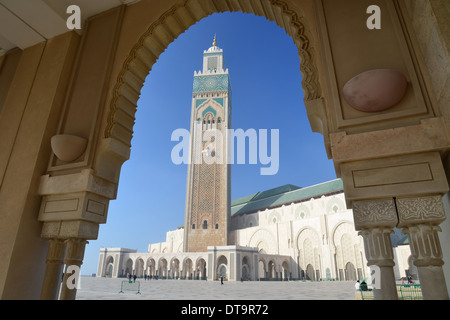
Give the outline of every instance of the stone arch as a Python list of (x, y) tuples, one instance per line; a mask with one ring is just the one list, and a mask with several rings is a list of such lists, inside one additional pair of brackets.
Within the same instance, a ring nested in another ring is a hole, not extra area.
[(281, 214), (276, 210), (272, 210), (268, 216), (267, 221), (268, 224), (273, 224), (280, 223), (281, 221)]
[(312, 242), (314, 247), (318, 247), (320, 244), (320, 238), (316, 231), (309, 227), (305, 227), (299, 231), (296, 238), (297, 238), (296, 244), (297, 246), (297, 250), (301, 249), (302, 247), (301, 243), (302, 244), (305, 240), (309, 238)]
[(349, 281), (353, 281), (357, 280), (356, 271), (355, 267), (353, 263), (349, 261), (349, 262), (346, 263), (345, 268), (345, 280)]
[(343, 221), (335, 227), (332, 231), (332, 243), (334, 251), (336, 254), (336, 261), (338, 270), (343, 273), (346, 268), (347, 263), (350, 262), (357, 268), (359, 273), (360, 273), (363, 267), (363, 263), (360, 257), (359, 248), (360, 241), (359, 237), (356, 232), (353, 225), (347, 221)]
[(106, 257), (105, 263), (104, 276), (108, 277), (112, 277), (114, 273), (114, 260), (113, 256), (110, 255)]
[(248, 255), (244, 255), (241, 260), (241, 279), (243, 280), (247, 280), (250, 278), (251, 262), (250, 258)]
[(320, 238), (316, 231), (309, 227), (306, 227), (299, 231), (297, 237), (296, 246), (298, 254), (298, 259), (300, 270), (300, 277), (304, 279), (308, 278), (312, 280), (316, 278), (316, 276), (311, 276), (311, 267), (314, 274), (317, 273), (317, 277), (319, 277), (320, 271), (320, 257), (321, 253), (320, 246)]
[(255, 215), (247, 215), (249, 216), (245, 216), (244, 220), (244, 224), (243, 224), (245, 228), (254, 227), (258, 225), (258, 223), (257, 219)]
[(264, 259), (260, 257), (258, 260), (258, 273), (259, 279), (263, 279), (266, 278), (267, 274), (267, 270), (266, 263)]
[(144, 273), (144, 261), (142, 257), (138, 257), (135, 262), (135, 275), (138, 277), (143, 277)]
[(268, 278), (271, 279), (277, 278), (277, 267), (275, 262), (272, 258), (268, 263), (268, 271), (267, 269)]
[(315, 275), (314, 268), (312, 264), (308, 264), (306, 267), (306, 273), (305, 271), (306, 279), (307, 280), (309, 280), (314, 281), (315, 279)]
[(295, 210), (294, 217), (296, 220), (308, 218), (310, 217), (310, 209), (303, 203), (301, 204), (299, 204)]
[(183, 260), (182, 269), (182, 277), (185, 279), (191, 279), (192, 275), (193, 277), (194, 265), (192, 259), (188, 257), (187, 257)]
[(282, 279), (284, 280), (288, 280), (290, 277), (290, 271), (289, 262), (286, 260), (284, 260), (281, 265)]
[(180, 275), (180, 261), (177, 257), (173, 257), (170, 261), (169, 264), (170, 272), (170, 276), (175, 279), (178, 279)]
[(343, 200), (336, 196), (332, 196), (327, 202), (326, 207), (326, 212), (329, 213), (336, 213), (345, 210), (346, 208), (345, 204)]
[(275, 244), (276, 246), (276, 240), (274, 236), (268, 230), (264, 229), (260, 229), (256, 231), (255, 231), (251, 237), (248, 243), (249, 248), (250, 247), (257, 247), (260, 252), (261, 248), (265, 252), (263, 253), (271, 254), (276, 253)]
[(155, 276), (156, 274), (156, 263), (154, 259), (150, 257), (150, 258), (147, 259), (147, 263), (146, 270), (147, 275), (151, 276)]
[[(311, 41), (312, 37), (305, 23), (301, 10), (297, 8), (291, 8), (286, 2), (279, 0), (272, 0), (268, 1), (260, 0), (245, 3), (235, 2), (231, 5), (227, 2), (222, 2), (220, 7), (208, 1), (202, 0), (190, 0), (173, 6), (166, 11), (143, 32), (139, 39), (131, 49), (121, 68), (112, 91), (112, 95), (106, 117), (104, 127), (103, 138), (113, 138), (130, 147), (133, 131), (134, 117), (140, 92), (146, 77), (159, 56), (177, 37), (191, 26), (202, 19), (214, 13), (227, 12), (235, 12), (252, 13), (258, 16), (262, 16), (276, 23), (292, 38), (298, 50), (300, 61), (300, 69), (302, 77), (302, 86), (305, 101), (310, 101), (318, 99), (322, 96), (314, 50)], [(111, 146), (104, 149), (105, 156), (110, 155)], [(102, 155), (100, 154), (97, 161), (97, 167), (102, 161)], [(320, 127), (326, 126), (326, 122), (315, 126)], [(116, 159), (122, 162), (127, 159)], [(320, 118), (314, 121), (322, 122)]]
[(133, 261), (130, 257), (129, 260), (128, 258), (125, 264), (124, 274), (125, 276), (132, 275), (133, 275)]
[(206, 261), (204, 257), (199, 257), (196, 259), (195, 266), (195, 279), (207, 280), (207, 266)]
[(228, 278), (229, 273), (228, 275), (229, 270), (228, 261), (227, 257), (224, 255), (220, 255), (217, 259), (216, 265), (217, 267), (216, 272), (217, 278), (224, 277), (224, 280), (227, 280)]

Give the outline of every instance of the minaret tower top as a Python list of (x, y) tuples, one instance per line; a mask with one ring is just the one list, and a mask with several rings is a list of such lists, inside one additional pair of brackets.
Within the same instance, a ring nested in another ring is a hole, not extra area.
[(225, 70), (224, 60), (223, 55), (223, 50), (217, 46), (217, 40), (215, 34), (212, 45), (209, 49), (204, 51), (203, 58), (203, 68), (202, 73), (205, 74), (216, 73), (221, 74), (228, 73), (228, 70)]

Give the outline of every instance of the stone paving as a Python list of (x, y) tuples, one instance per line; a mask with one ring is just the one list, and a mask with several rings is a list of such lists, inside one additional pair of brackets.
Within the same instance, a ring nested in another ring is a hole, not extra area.
[(225, 282), (222, 286), (219, 281), (168, 280), (140, 280), (140, 294), (129, 292), (119, 293), (123, 279), (81, 277), (77, 294), (77, 300), (355, 300), (354, 282), (334, 282), (330, 281), (320, 282), (313, 282), (291, 281), (286, 282), (270, 281)]

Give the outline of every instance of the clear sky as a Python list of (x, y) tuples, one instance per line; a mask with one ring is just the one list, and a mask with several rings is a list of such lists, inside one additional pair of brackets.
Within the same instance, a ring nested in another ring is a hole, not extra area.
[(279, 169), (276, 175), (260, 175), (261, 163), (250, 165), (234, 164), (232, 168), (231, 189), (232, 199), (238, 198), (287, 184), (304, 187), (336, 179), (333, 163), (327, 158), (322, 135), (312, 132), (305, 110), (301, 85), (300, 63), (297, 50), (292, 39), (278, 26), (262, 17), (240, 13), (223, 13), (209, 16), (191, 27), (170, 45), (155, 64), (147, 78), (139, 99), (130, 159), (122, 166), (117, 199), (110, 202), (107, 223), (100, 226), (99, 237), (87, 245), (81, 273), (85, 275), (96, 274), (100, 247), (121, 247), (146, 252), (149, 243), (165, 242), (166, 231), (174, 230), (184, 223), (185, 198), (187, 178), (187, 164), (175, 165), (171, 159), (171, 151), (178, 142), (171, 141), (172, 131), (181, 128), (190, 130), (190, 120), (193, 78), (194, 72), (202, 70), (203, 54), (212, 44), (214, 34), (217, 34), (217, 46), (224, 50), (225, 66), (229, 69), (232, 91), (232, 128), (251, 129), (279, 129)]

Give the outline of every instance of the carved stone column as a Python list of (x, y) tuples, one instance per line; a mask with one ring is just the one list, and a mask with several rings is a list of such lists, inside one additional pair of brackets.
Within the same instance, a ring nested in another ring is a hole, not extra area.
[(49, 245), (46, 263), (47, 263), (46, 272), (44, 278), (41, 294), (41, 300), (57, 300), (61, 281), (63, 267), (64, 251), (65, 244), (64, 240), (60, 239), (49, 239)]
[(66, 249), (64, 261), (66, 267), (61, 291), (60, 300), (74, 300), (76, 296), (76, 292), (77, 290), (76, 285), (78, 280), (79, 272), (82, 263), (84, 258), (85, 246), (88, 242), (83, 239), (69, 239), (66, 243)]
[[(98, 235), (99, 225), (106, 222), (109, 200), (115, 198), (117, 185), (95, 175), (93, 170), (85, 169), (78, 172), (62, 175), (45, 175), (41, 177), (39, 193), (42, 197), (42, 201), (38, 220), (43, 223), (41, 237), (45, 239), (66, 239), (66, 251), (64, 261), (66, 268), (72, 266), (76, 268), (81, 265), (84, 252), (84, 247), (88, 240), (96, 240)], [(66, 271), (60, 299), (75, 299), (76, 290), (68, 290), (67, 283), (67, 277), (72, 276)], [(51, 266), (48, 272), (57, 277), (52, 281), (60, 281), (61, 277)], [(49, 280), (44, 283), (44, 286), (53, 282)], [(48, 292), (44, 296), (49, 297)]]
[(442, 267), (444, 263), (438, 233), (441, 229), (438, 225), (445, 220), (445, 214), (441, 196), (438, 195), (413, 198), (399, 198), (396, 200), (399, 217), (399, 227), (403, 227), (403, 232), (408, 235), (412, 254), (414, 258), (414, 263), (418, 270), (423, 296), (424, 299), (449, 299), (446, 283)]
[(398, 297), (393, 267), (395, 265), (394, 261), (394, 257), (390, 235), (397, 223), (397, 216), (395, 208), (395, 203), (393, 199), (383, 199), (379, 200), (353, 201), (353, 211), (355, 224), (355, 228), (363, 238), (366, 257), (368, 261), (368, 266), (375, 266), (375, 272), (378, 272), (374, 276), (376, 282), (372, 284), (373, 286), (374, 298), (377, 300), (397, 300)]

